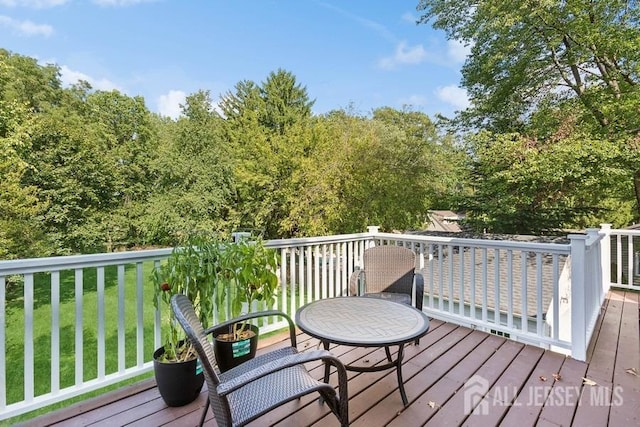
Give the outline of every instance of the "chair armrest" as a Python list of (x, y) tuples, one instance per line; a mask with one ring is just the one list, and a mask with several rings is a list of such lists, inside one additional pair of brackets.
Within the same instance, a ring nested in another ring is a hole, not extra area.
[(291, 346), (296, 347), (297, 346), (296, 341), (295, 327), (291, 318), (283, 312), (279, 310), (266, 310), (262, 311), (245, 314), (215, 325), (205, 330), (205, 334), (209, 335), (219, 331), (228, 330), (229, 327), (234, 324), (257, 318), (277, 316), (285, 318), (288, 323)]
[(341, 391), (346, 391), (346, 370), (343, 364), (334, 356), (329, 352), (325, 350), (314, 350), (290, 355), (274, 361), (267, 363), (227, 381), (219, 384), (216, 389), (220, 396), (224, 396), (252, 382), (271, 374), (287, 368), (318, 360), (322, 360), (335, 366), (338, 370), (339, 384), (344, 386)]
[(363, 291), (363, 284), (361, 279), (364, 275), (364, 270), (358, 269), (351, 274), (349, 281), (349, 295), (362, 295)]
[(421, 272), (416, 272), (414, 276), (415, 283), (416, 301), (416, 308), (421, 311), (422, 311), (424, 295), (424, 278)]

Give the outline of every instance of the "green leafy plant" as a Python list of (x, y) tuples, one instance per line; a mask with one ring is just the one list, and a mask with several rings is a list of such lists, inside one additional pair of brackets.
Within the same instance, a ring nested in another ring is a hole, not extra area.
[[(175, 362), (187, 360), (195, 357), (195, 352), (180, 326), (176, 321), (170, 307), (170, 300), (173, 295), (179, 293), (186, 295), (192, 302), (200, 321), (205, 328), (209, 327), (214, 316), (214, 305), (221, 311), (225, 311), (232, 318), (251, 310), (254, 302), (265, 302), (269, 307), (273, 304), (278, 286), (278, 278), (276, 273), (279, 262), (278, 252), (265, 246), (265, 242), (260, 238), (244, 238), (236, 243), (223, 240), (220, 236), (195, 233), (187, 236), (180, 245), (173, 250), (166, 262), (154, 270), (155, 297), (154, 304), (167, 312), (169, 327), (163, 336), (164, 353), (161, 360), (165, 362)], [(233, 326), (226, 335), (229, 340), (241, 339), (249, 328), (247, 323), (240, 323)]]
[(184, 294), (191, 300), (201, 323), (206, 329), (211, 322), (213, 310), (214, 298), (218, 282), (217, 278), (221, 270), (221, 251), (225, 250), (220, 238), (216, 235), (208, 235), (200, 233), (195, 233), (187, 236), (180, 246), (175, 247), (168, 259), (158, 268), (154, 269), (154, 285), (155, 293), (154, 304), (168, 313), (169, 327), (164, 334), (163, 341), (164, 352), (161, 361), (166, 362), (175, 362), (184, 361), (196, 357), (196, 353), (187, 339), (182, 328), (177, 322), (170, 307), (171, 297), (175, 294)]
[[(216, 304), (219, 306), (228, 305), (231, 317), (236, 317), (245, 312), (250, 312), (254, 302), (263, 302), (270, 307), (274, 302), (278, 286), (278, 277), (276, 273), (279, 262), (279, 256), (276, 250), (265, 247), (264, 241), (259, 238), (252, 240), (244, 238), (236, 243), (226, 244), (221, 252), (220, 266), (221, 270), (221, 281), (216, 289)], [(243, 334), (248, 330), (248, 324), (240, 323), (233, 326), (228, 333), (217, 337), (222, 340), (226, 334), (227, 340), (237, 340), (243, 338)]]

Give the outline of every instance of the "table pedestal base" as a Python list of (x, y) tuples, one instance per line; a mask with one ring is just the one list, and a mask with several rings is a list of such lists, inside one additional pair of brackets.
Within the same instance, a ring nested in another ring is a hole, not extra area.
[[(363, 366), (345, 365), (345, 370), (356, 372), (377, 372), (387, 370), (395, 367), (397, 376), (399, 389), (404, 407), (408, 406), (408, 400), (404, 388), (402, 374), (402, 362), (404, 351), (404, 344), (402, 344), (398, 346), (398, 352), (395, 360), (393, 360), (391, 354), (389, 345), (384, 347), (388, 362), (382, 365), (368, 366)], [(329, 378), (329, 365), (325, 365), (324, 378), (324, 382), (328, 384)], [(322, 342), (325, 350), (329, 350), (330, 342), (323, 340)]]

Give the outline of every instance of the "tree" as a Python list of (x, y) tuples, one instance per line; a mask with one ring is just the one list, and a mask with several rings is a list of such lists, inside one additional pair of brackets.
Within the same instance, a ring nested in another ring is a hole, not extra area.
[(235, 85), (235, 92), (230, 92), (221, 97), (220, 108), (224, 117), (226, 136), (231, 143), (234, 155), (234, 174), (237, 187), (235, 211), (237, 227), (261, 230), (266, 238), (287, 237), (296, 232), (292, 228), (282, 226), (282, 222), (288, 215), (291, 208), (289, 196), (296, 191), (292, 179), (308, 151), (307, 127), (310, 119), (313, 102), (309, 100), (305, 88), (296, 83), (295, 76), (289, 72), (279, 70), (271, 73), (261, 85), (248, 81), (242, 81)]
[(209, 91), (199, 91), (188, 96), (185, 103), (182, 107), (183, 115), (177, 122), (170, 121), (158, 123), (160, 140), (157, 155), (152, 161), (152, 169), (154, 178), (153, 193), (149, 198), (144, 210), (146, 214), (140, 220), (139, 226), (146, 241), (158, 244), (177, 244), (184, 234), (199, 230), (214, 231), (230, 228), (233, 196), (235, 189), (230, 148), (224, 136), (222, 119), (214, 112)]
[(286, 133), (287, 127), (295, 123), (310, 117), (312, 108), (314, 101), (309, 100), (306, 88), (296, 83), (296, 79), (293, 74), (279, 68), (276, 72), (271, 72), (260, 88), (261, 97), (264, 101), (265, 107), (264, 115), (261, 117), (261, 121), (264, 126), (282, 135)]
[(495, 135), (485, 131), (469, 137), (469, 149), (473, 154), (473, 182), (476, 192), (472, 198), (467, 199), (468, 224), (478, 232), (485, 232), (520, 234), (544, 234), (566, 229), (578, 229), (588, 227), (596, 227), (603, 222), (612, 222), (616, 226), (626, 225), (632, 218), (632, 202), (629, 169), (621, 160), (625, 159), (624, 147), (605, 139), (596, 139), (586, 135), (575, 134), (554, 142), (540, 141), (517, 134), (503, 134)]
[(53, 105), (58, 105), (62, 93), (59, 68), (54, 65), (40, 66), (36, 59), (12, 53), (0, 47), (0, 99), (25, 105), (29, 112), (39, 112)]
[(37, 187), (21, 185), (25, 170), (30, 166), (22, 158), (22, 153), (28, 149), (28, 132), (31, 117), (25, 107), (16, 102), (7, 102), (0, 99), (0, 174), (1, 178), (0, 183), (0, 259), (43, 256), (48, 255), (42, 226), (38, 219), (47, 205), (39, 200)]
[(615, 0), (608, 1), (578, 0), (557, 1), (539, 0), (483, 1), (421, 0), (417, 8), (425, 13), (419, 19), (419, 23), (433, 22), (433, 27), (445, 30), (449, 38), (471, 45), (471, 52), (462, 69), (462, 83), (471, 97), (472, 107), (466, 116), (474, 124), (486, 124), (491, 130), (519, 130), (513, 127), (545, 99), (564, 100), (576, 97), (582, 105), (587, 116), (607, 133), (627, 132), (638, 128), (640, 124), (637, 114), (629, 114), (640, 99), (640, 44), (639, 11), (635, 1)]
[(373, 111), (373, 119), (358, 116), (346, 111), (335, 111), (313, 120), (308, 140), (313, 141), (306, 156), (293, 177), (296, 191), (291, 193), (290, 211), (284, 223), (304, 235), (357, 232), (372, 224), (380, 225), (387, 230), (422, 227), (428, 211), (452, 196), (444, 188), (448, 179), (464, 181), (464, 175), (455, 171), (461, 166), (460, 155), (438, 135), (432, 121), (423, 113), (382, 108)]
[(130, 97), (114, 90), (112, 91), (98, 91), (87, 94), (85, 102), (79, 106), (84, 121), (95, 128), (95, 141), (102, 153), (102, 162), (104, 169), (109, 171), (110, 177), (107, 193), (100, 193), (99, 207), (83, 227), (87, 240), (91, 234), (98, 240), (106, 239), (106, 249), (110, 251), (118, 247), (135, 245), (139, 242), (141, 232), (137, 224), (144, 213), (140, 207), (148, 196), (152, 188), (154, 178), (150, 169), (151, 160), (156, 154), (156, 138), (150, 115), (142, 97)]
[[(479, 1), (420, 0), (417, 9), (423, 12), (418, 23), (432, 22), (434, 27), (445, 31), (448, 37), (472, 47), (462, 70), (462, 85), (467, 89), (473, 106), (460, 115), (461, 122), (470, 129), (486, 129), (498, 133), (519, 132), (535, 138), (557, 134), (567, 119), (574, 123), (574, 130), (598, 139), (605, 138), (616, 141), (621, 150), (638, 154), (637, 136), (640, 131), (640, 117), (637, 107), (640, 103), (640, 12), (636, 1), (620, 0), (601, 1), (585, 0), (568, 0), (560, 2), (548, 0)], [(630, 169), (626, 176), (633, 180), (637, 217), (640, 217), (640, 169)], [(636, 167), (636, 161), (625, 162), (630, 167)]]

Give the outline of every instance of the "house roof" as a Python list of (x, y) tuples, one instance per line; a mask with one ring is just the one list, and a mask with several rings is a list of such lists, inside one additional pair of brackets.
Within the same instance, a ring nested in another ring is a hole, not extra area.
[(427, 227), (428, 232), (429, 231), (461, 232), (462, 230), (458, 222), (465, 217), (449, 210), (434, 210), (428, 212), (429, 223)]

